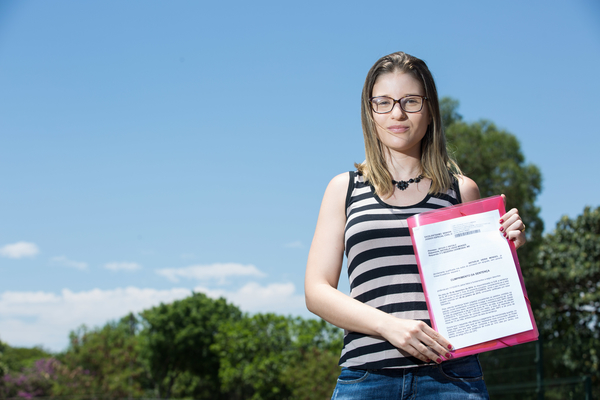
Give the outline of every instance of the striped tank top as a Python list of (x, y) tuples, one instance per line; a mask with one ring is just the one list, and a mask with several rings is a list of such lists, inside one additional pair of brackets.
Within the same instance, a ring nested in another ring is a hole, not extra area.
[[(388, 205), (376, 195), (372, 186), (364, 182), (363, 176), (357, 172), (350, 172), (350, 180), (346, 201), (345, 250), (347, 261), (351, 297), (400, 318), (406, 319), (421, 320), (431, 325), (406, 219), (412, 215), (461, 203), (456, 182), (449, 191), (435, 195), (428, 195), (417, 205), (400, 207)], [(383, 338), (346, 331), (340, 361), (340, 366), (364, 369), (406, 368), (425, 364), (422, 361), (395, 347)]]

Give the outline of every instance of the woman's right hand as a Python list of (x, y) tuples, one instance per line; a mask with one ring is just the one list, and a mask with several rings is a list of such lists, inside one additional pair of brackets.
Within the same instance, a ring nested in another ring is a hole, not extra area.
[(428, 362), (432, 360), (438, 363), (448, 359), (453, 358), (451, 352), (453, 348), (449, 341), (422, 321), (396, 318), (391, 316), (392, 319), (381, 328), (383, 337), (396, 347), (423, 361)]

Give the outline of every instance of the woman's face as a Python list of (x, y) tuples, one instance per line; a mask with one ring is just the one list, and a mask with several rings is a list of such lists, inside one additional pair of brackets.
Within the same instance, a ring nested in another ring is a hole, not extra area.
[[(390, 151), (420, 157), (421, 141), (425, 134), (431, 119), (427, 101), (424, 101), (423, 107), (420, 112), (408, 113), (402, 110), (399, 104), (395, 104), (391, 112), (384, 114), (372, 113), (377, 129), (378, 138)], [(425, 91), (421, 83), (410, 74), (397, 71), (384, 74), (378, 77), (373, 88), (372, 97), (386, 96), (397, 100), (410, 95), (425, 96)]]

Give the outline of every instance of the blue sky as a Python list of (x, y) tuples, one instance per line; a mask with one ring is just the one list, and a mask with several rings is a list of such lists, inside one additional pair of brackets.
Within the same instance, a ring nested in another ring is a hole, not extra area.
[(599, 126), (600, 4), (592, 0), (507, 2), (455, 1), (387, 2), (378, 7), (355, 1), (332, 2), (61, 1), (3, 0), (0, 4), (0, 339), (14, 346), (41, 345), (56, 352), (66, 347), (69, 332), (82, 324), (92, 326), (199, 291), (226, 298), (248, 312), (273, 312), (309, 317), (303, 302), (303, 273), (322, 195), (329, 180), (364, 158), (359, 112), (360, 93), (366, 72), (379, 57), (401, 49), (425, 60), (435, 76), (440, 94), (460, 100), (460, 112), (468, 122), (487, 118), (518, 137), (527, 161), (542, 169), (544, 190), (537, 200), (548, 232), (562, 215), (577, 216), (586, 205), (599, 206), (598, 162)]

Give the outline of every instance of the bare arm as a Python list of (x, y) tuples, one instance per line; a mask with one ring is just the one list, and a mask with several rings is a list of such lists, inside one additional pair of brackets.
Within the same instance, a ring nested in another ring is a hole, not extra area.
[(308, 309), (322, 318), (341, 328), (370, 335), (383, 337), (396, 347), (404, 350), (415, 357), (424, 361), (433, 360), (440, 362), (449, 356), (448, 349), (452, 348), (448, 341), (423, 322), (398, 318), (356, 300), (337, 290), (343, 260), (344, 246), (344, 231), (346, 219), (345, 210), (345, 199), (349, 182), (348, 173), (336, 176), (330, 183), (325, 192), (313, 240), (309, 254), (305, 278), (305, 296)]

